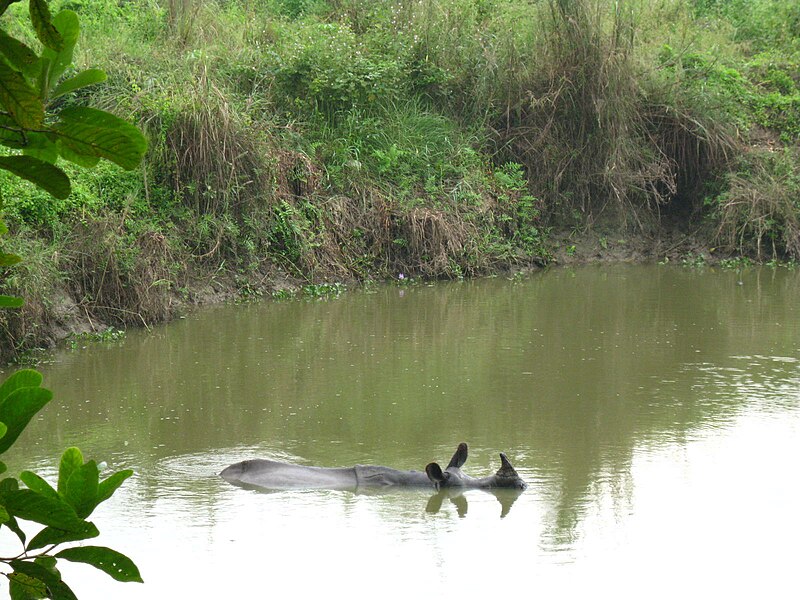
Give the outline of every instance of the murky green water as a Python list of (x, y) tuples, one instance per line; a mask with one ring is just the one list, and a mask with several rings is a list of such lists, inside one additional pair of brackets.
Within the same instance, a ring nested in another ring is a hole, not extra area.
[[(10, 461), (14, 473), (27, 466), (53, 476), (55, 459), (66, 446), (78, 444), (87, 456), (108, 461), (110, 469), (134, 468), (138, 474), (97, 515), (101, 542), (131, 555), (141, 567), (146, 586), (116, 583), (86, 567), (65, 565), (64, 574), (83, 600), (106, 598), (312, 597), (324, 594), (393, 596), (517, 592), (567, 598), (610, 593), (619, 598), (727, 597), (786, 597), (798, 589), (796, 540), (800, 537), (800, 273), (782, 270), (711, 271), (652, 266), (605, 266), (545, 272), (518, 283), (501, 279), (353, 292), (333, 301), (267, 303), (211, 309), (147, 334), (131, 332), (123, 343), (61, 353), (43, 371), (57, 398), (29, 428)], [(531, 487), (518, 498), (475, 491), (450, 499), (421, 491), (358, 494), (332, 491), (259, 493), (232, 487), (215, 476), (225, 465), (249, 457), (268, 457), (327, 466), (372, 463), (417, 470), (433, 459), (446, 462), (460, 440), (471, 444), (467, 471), (479, 477), (494, 471), (504, 450)]]

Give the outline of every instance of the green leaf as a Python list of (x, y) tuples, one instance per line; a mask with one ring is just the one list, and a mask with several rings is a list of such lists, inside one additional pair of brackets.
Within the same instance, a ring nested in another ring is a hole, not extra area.
[(23, 298), (4, 295), (0, 295), (0, 308), (18, 308), (23, 306), (24, 302)]
[(22, 489), (15, 491), (6, 492), (0, 495), (0, 503), (4, 504), (8, 512), (15, 517), (71, 532), (80, 532), (84, 526), (84, 521), (78, 517), (73, 508), (62, 500), (49, 497), (28, 489)]
[(36, 64), (39, 58), (36, 53), (23, 43), (0, 29), (0, 51), (15, 69), (28, 76), (32, 76), (35, 72)]
[(80, 33), (79, 19), (76, 13), (70, 10), (63, 10), (56, 15), (52, 22), (54, 26), (61, 35), (63, 42), (62, 47), (58, 50), (45, 49), (42, 56), (45, 61), (49, 59), (50, 64), (47, 70), (47, 80), (41, 82), (46, 84), (46, 89), (52, 89), (55, 84), (72, 62), (74, 49)]
[(45, 527), (35, 536), (31, 540), (25, 550), (31, 551), (52, 545), (84, 540), (99, 536), (99, 531), (93, 523), (85, 521), (80, 531), (68, 531), (52, 527)]
[(44, 496), (48, 496), (54, 499), (58, 499), (59, 497), (58, 492), (45, 480), (38, 475), (30, 471), (23, 471), (18, 478), (30, 489)]
[(54, 52), (44, 49), (41, 57), (39, 61), (39, 71), (37, 79), (37, 88), (40, 99), (46, 99), (48, 96), (51, 77), (50, 78)]
[(21, 573), (37, 579), (47, 584), (57, 582), (60, 578), (57, 574), (43, 565), (29, 560), (11, 560), (8, 565), (16, 572)]
[(18, 263), (22, 261), (22, 258), (18, 255), (0, 252), (0, 267), (6, 267), (11, 266)]
[[(7, 431), (7, 427), (4, 423), (0, 422), (0, 439), (4, 436)], [(0, 472), (1, 474), (5, 469), (4, 467)]]
[(59, 473), (57, 489), (60, 496), (63, 497), (67, 494), (67, 482), (74, 472), (82, 467), (84, 463), (81, 451), (75, 447), (66, 449), (62, 456), (59, 467)]
[(76, 600), (76, 596), (63, 581), (59, 572), (56, 568), (56, 559), (52, 557), (37, 557), (34, 562), (19, 560), (12, 561), (8, 564), (17, 572), (39, 580), (44, 583), (47, 589), (47, 597), (57, 600)]
[(5, 108), (16, 123), (21, 127), (27, 129), (36, 129), (42, 125), (44, 118), (44, 106), (36, 91), (27, 83), (22, 74), (10, 67), (4, 60), (0, 60), (0, 104)]
[(80, 36), (80, 26), (78, 14), (71, 10), (61, 10), (51, 21), (63, 38), (65, 47), (69, 46), (74, 47)]
[(16, 440), (35, 414), (52, 399), (52, 393), (44, 388), (27, 387), (18, 389), (10, 393), (0, 405), (0, 422), (5, 423), (8, 429), (6, 435), (0, 439), (0, 454), (6, 451)]
[(59, 157), (59, 149), (56, 144), (52, 144), (45, 147), (27, 148), (23, 149), (23, 155), (30, 156), (51, 164), (56, 164)]
[(87, 69), (72, 77), (64, 80), (57, 86), (53, 90), (51, 94), (51, 98), (55, 98), (84, 87), (105, 81), (107, 77), (105, 72), (99, 69)]
[(58, 151), (61, 157), (81, 167), (90, 169), (96, 166), (99, 162), (100, 158), (96, 156), (88, 156), (80, 154), (74, 151), (59, 140), (58, 147)]
[(143, 582), (138, 569), (131, 559), (116, 551), (105, 547), (97, 546), (83, 546), (63, 550), (55, 555), (56, 557), (75, 562), (90, 564), (108, 574), (117, 581), (130, 582)]
[(17, 389), (29, 387), (40, 387), (44, 378), (41, 373), (33, 369), (22, 369), (15, 372), (6, 379), (0, 386), (0, 406), (5, 398)]
[(8, 522), (4, 523), (10, 530), (16, 534), (22, 544), (24, 545), (26, 540), (26, 535), (24, 531), (20, 528), (18, 523), (16, 519), (12, 516)]
[(77, 596), (75, 594), (62, 579), (59, 582), (48, 587), (51, 600), (77, 600)]
[(121, 486), (124, 481), (133, 475), (133, 471), (129, 469), (114, 473), (99, 484), (98, 489), (97, 503), (99, 504), (104, 501), (110, 498), (117, 489)]
[(21, 130), (18, 123), (12, 119), (10, 115), (4, 114), (0, 114), (0, 144), (10, 148), (20, 149), (26, 146), (26, 137)]
[(142, 134), (135, 126), (120, 118), (107, 112), (86, 107), (67, 107), (60, 114), (60, 120), (54, 127), (54, 131), (59, 135), (61, 143), (67, 148), (79, 155), (104, 158), (113, 162), (128, 170), (134, 169), (140, 162), (147, 148), (147, 141)]
[(5, 508), (4, 506), (0, 505), (0, 523), (4, 524), (8, 522), (12, 517)]
[(77, 469), (73, 471), (66, 484), (66, 492), (63, 497), (75, 510), (78, 516), (84, 519), (89, 516), (97, 505), (99, 472), (95, 461), (90, 460)]
[(55, 165), (59, 157), (59, 149), (56, 143), (45, 133), (29, 133), (26, 137), (25, 142), (17, 147), (22, 149), (24, 155), (33, 157)]
[(7, 471), (7, 466), (4, 462), (0, 461), (0, 474), (1, 474)]
[(56, 52), (60, 51), (64, 45), (64, 41), (62, 36), (52, 23), (51, 15), (46, 0), (30, 0), (29, 7), (31, 22), (36, 32), (37, 36), (44, 46)]
[(35, 558), (34, 561), (37, 564), (47, 569), (53, 573), (58, 574), (57, 568), (56, 567), (57, 563), (57, 559), (54, 557), (46, 555), (42, 555)]
[(21, 1), (19, 0), (0, 0), (0, 15), (4, 14), (8, 7), (12, 4)]
[(48, 597), (47, 588), (44, 582), (38, 579), (29, 576), (23, 573), (14, 572), (8, 575), (9, 583), (9, 593), (11, 600), (39, 600)]
[(17, 480), (13, 478), (7, 478), (0, 481), (0, 494), (11, 491), (15, 491), (19, 489), (19, 486)]
[(69, 178), (60, 168), (50, 163), (31, 156), (5, 156), (0, 158), (0, 169), (8, 170), (16, 175), (33, 183), (53, 196), (60, 199), (65, 199), (69, 196), (71, 189)]
[(50, 600), (77, 600), (76, 596), (62, 579), (59, 583), (49, 587)]

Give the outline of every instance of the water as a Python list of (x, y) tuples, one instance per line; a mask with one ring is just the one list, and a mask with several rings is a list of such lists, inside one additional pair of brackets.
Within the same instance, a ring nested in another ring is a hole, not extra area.
[[(120, 584), (86, 566), (65, 564), (62, 572), (80, 598), (305, 597), (346, 593), (354, 597), (524, 592), (574, 599), (605, 593), (621, 598), (725, 597), (790, 597), (798, 588), (796, 541), (800, 535), (800, 478), (797, 463), (800, 450), (800, 273), (785, 270), (749, 269), (737, 272), (625, 265), (551, 270), (517, 282), (502, 279), (356, 291), (330, 301), (265, 303), (209, 309), (152, 332), (131, 332), (123, 342), (63, 352), (41, 370), (56, 398), (31, 425), (8, 458), (12, 474), (29, 467), (53, 479), (56, 459), (67, 446), (79, 445), (86, 456), (107, 461), (110, 469), (134, 468), (137, 475), (93, 515), (102, 535), (96, 542), (125, 552), (138, 563), (146, 584)], [(374, 463), (417, 470), (433, 459), (446, 463), (460, 440), (471, 444), (466, 471), (480, 477), (499, 468), (498, 452), (505, 451), (530, 488), (519, 497), (475, 491), (443, 498), (425, 490), (357, 493), (336, 491), (253, 492), (231, 486), (215, 475), (228, 464), (249, 457), (267, 457), (326, 466)]]

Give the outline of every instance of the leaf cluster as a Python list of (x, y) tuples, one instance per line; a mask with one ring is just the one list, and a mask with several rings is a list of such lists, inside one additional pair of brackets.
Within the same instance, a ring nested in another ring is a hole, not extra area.
[[(66, 95), (106, 80), (106, 75), (101, 69), (88, 69), (68, 75), (80, 30), (78, 15), (66, 9), (52, 18), (46, 0), (29, 0), (30, 22), (41, 45), (40, 49), (32, 48), (0, 28), (0, 144), (13, 151), (0, 158), (0, 168), (32, 182), (58, 199), (66, 198), (70, 193), (70, 179), (56, 163), (61, 158), (83, 167), (93, 167), (102, 159), (106, 159), (128, 170), (136, 169), (146, 149), (146, 140), (135, 126), (108, 112), (83, 106), (69, 106)], [(0, 16), (12, 2), (1, 0)]]
[[(22, 546), (22, 551), (13, 557), (0, 558), (12, 571), (4, 575), (9, 579), (11, 598), (28, 599), (41, 598), (68, 599), (76, 598), (56, 568), (58, 559), (89, 564), (105, 572), (118, 581), (142, 581), (136, 564), (123, 554), (103, 546), (82, 546), (55, 550), (62, 544), (90, 539), (99, 535), (99, 530), (88, 518), (99, 504), (111, 497), (124, 481), (132, 475), (132, 470), (119, 471), (102, 480), (97, 464), (93, 460), (85, 461), (78, 448), (68, 448), (60, 459), (57, 487), (53, 488), (45, 479), (30, 471), (23, 471), (18, 478), (6, 478), (0, 481), (0, 530), (4, 527), (14, 534)], [(9, 377), (0, 387), (0, 455), (9, 449), (30, 421), (52, 398), (52, 393), (41, 385), (43, 376), (35, 370), (20, 370)], [(29, 540), (19, 521), (30, 521), (45, 526)], [(6, 471), (6, 465), (0, 461), (0, 472)]]

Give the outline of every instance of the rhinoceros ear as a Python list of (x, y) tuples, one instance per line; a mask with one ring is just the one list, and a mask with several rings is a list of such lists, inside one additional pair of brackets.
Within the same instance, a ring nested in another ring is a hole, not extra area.
[(500, 453), (501, 465), (500, 469), (496, 473), (497, 477), (508, 478), (519, 478), (519, 476), (507, 457), (504, 453)]
[(465, 463), (467, 459), (468, 455), (468, 447), (465, 442), (460, 443), (449, 464), (448, 465), (447, 470), (454, 467), (460, 469)]
[(447, 473), (443, 472), (439, 464), (432, 462), (425, 467), (425, 471), (429, 479), (434, 485), (438, 489), (443, 484), (447, 481)]

